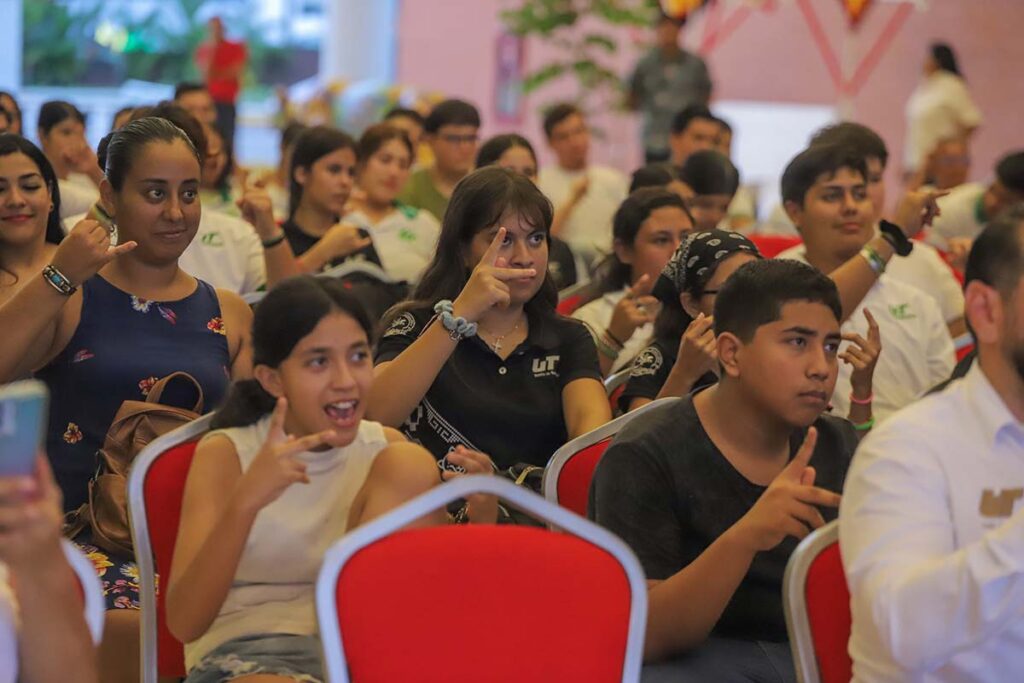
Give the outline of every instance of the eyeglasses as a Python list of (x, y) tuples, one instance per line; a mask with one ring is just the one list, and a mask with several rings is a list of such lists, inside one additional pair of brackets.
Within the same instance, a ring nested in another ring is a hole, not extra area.
[(460, 135), (450, 134), (443, 134), (438, 137), (445, 142), (453, 145), (462, 144), (474, 144), (478, 142), (479, 136), (475, 134)]

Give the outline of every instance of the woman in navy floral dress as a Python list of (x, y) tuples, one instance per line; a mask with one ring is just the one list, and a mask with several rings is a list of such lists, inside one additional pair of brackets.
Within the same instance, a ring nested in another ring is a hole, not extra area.
[[(95, 466), (95, 454), (123, 400), (143, 400), (156, 380), (179, 370), (191, 374), (203, 389), (205, 411), (216, 407), (232, 378), (248, 377), (252, 370), (248, 340), (252, 311), (236, 294), (216, 289), (179, 269), (177, 260), (197, 232), (201, 209), (198, 198), (201, 158), (185, 134), (165, 119), (151, 117), (134, 121), (110, 136), (105, 161), (106, 177), (101, 186), (102, 200), (115, 220), (120, 244), (112, 248), (109, 232), (97, 222), (86, 219), (77, 224), (55, 253), (48, 269), (28, 282), (0, 310), (0, 382), (30, 370), (49, 385), (52, 398), (46, 448), (68, 512), (87, 500), (87, 484)], [(138, 576), (132, 560), (103, 553), (91, 544), (87, 533), (77, 540), (95, 562), (107, 592), (108, 616), (100, 658), (105, 681), (129, 680), (138, 673)], [(160, 402), (190, 408), (195, 404), (195, 389), (172, 381)]]

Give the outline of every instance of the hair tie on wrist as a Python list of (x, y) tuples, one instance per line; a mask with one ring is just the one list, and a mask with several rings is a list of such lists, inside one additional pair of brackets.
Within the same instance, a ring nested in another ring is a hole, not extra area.
[(435, 305), (433, 310), (443, 326), (449, 333), (449, 337), (454, 341), (461, 341), (463, 338), (476, 336), (478, 327), (476, 323), (467, 321), (464, 317), (453, 315), (453, 302), (450, 300), (441, 300)]
[(868, 431), (872, 429), (875, 425), (876, 421), (874, 415), (865, 422), (860, 424), (854, 424), (853, 426), (856, 431)]
[(863, 399), (857, 399), (851, 391), (850, 397), (849, 397), (852, 404), (864, 406), (872, 404), (873, 400), (873, 393), (869, 394), (867, 398)]

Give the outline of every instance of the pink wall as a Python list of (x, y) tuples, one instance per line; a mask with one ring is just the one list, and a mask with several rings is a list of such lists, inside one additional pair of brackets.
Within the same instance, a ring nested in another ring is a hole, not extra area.
[[(952, 42), (986, 121), (975, 138), (973, 175), (984, 178), (1001, 152), (1024, 146), (1024, 134), (1019, 123), (1024, 94), (1016, 70), (1024, 61), (1024, 43), (1018, 34), (1024, 23), (1024, 2), (1017, 0), (930, 0), (927, 12), (914, 9), (863, 89), (848, 104), (853, 118), (872, 126), (886, 138), (892, 156), (891, 177), (894, 181), (902, 154), (905, 102), (917, 81), (928, 43), (939, 38)], [(549, 85), (526, 100), (528, 113), (521, 126), (499, 126), (494, 123), (493, 93), (496, 61), (494, 41), (501, 29), (498, 10), (516, 4), (514, 0), (403, 0), (399, 28), (398, 81), (469, 98), (481, 107), (485, 135), (517, 128), (543, 148), (536, 109), (542, 103), (573, 96), (573, 84), (565, 81)], [(706, 56), (716, 85), (715, 98), (729, 100), (778, 101), (837, 106), (839, 98), (798, 6), (793, 1), (779, 0), (774, 10), (753, 13)], [(595, 158), (628, 169), (640, 162), (635, 117), (603, 108), (594, 123), (606, 130), (607, 138), (596, 143)], [(846, 61), (857, 65), (899, 6), (881, 2), (869, 11), (859, 31), (848, 38)], [(837, 0), (810, 0), (835, 51), (841, 54), (846, 24)], [(625, 76), (637, 56), (637, 32), (619, 31), (623, 48), (613, 62)], [(698, 46), (710, 16), (706, 12), (686, 28), (684, 41), (690, 46)], [(544, 63), (551, 49), (531, 41), (527, 46), (527, 66)], [(734, 10), (723, 9), (722, 18)], [(779, 159), (780, 168), (789, 160)]]

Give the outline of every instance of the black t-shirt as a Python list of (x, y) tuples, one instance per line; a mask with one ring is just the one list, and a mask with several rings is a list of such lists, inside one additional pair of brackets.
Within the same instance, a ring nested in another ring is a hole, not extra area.
[[(298, 224), (290, 219), (282, 223), (282, 228), (295, 256), (300, 256), (312, 248), (321, 238), (304, 232)], [(350, 259), (362, 259), (382, 267), (382, 263), (372, 243), (362, 249), (347, 256), (338, 258), (329, 263), (326, 267), (334, 267)], [(370, 236), (366, 230), (360, 228), (360, 235), (365, 238)]]
[[(588, 513), (597, 523), (621, 537), (637, 554), (649, 579), (665, 580), (694, 561), (710, 544), (747, 513), (766, 488), (750, 482), (735, 469), (707, 436), (694, 407), (692, 397), (684, 397), (680, 401), (657, 407), (629, 423), (614, 440), (597, 467), (591, 487)], [(782, 641), (787, 639), (782, 602), (782, 580), (787, 560), (799, 541), (789, 536), (772, 550), (758, 553), (712, 632), (716, 635), (751, 640)], [(815, 422), (819, 439), (809, 464), (817, 469), (816, 486), (840, 493), (857, 441), (852, 425), (840, 418), (824, 415)], [(791, 438), (791, 457), (796, 453), (806, 433), (802, 429)], [(836, 518), (835, 509), (820, 509), (826, 521)]]
[[(562, 405), (562, 391), (567, 384), (581, 378), (601, 379), (596, 349), (588, 331), (581, 323), (561, 316), (548, 318), (530, 316), (528, 336), (504, 362), (477, 336), (462, 340), (443, 367), (423, 399), (401, 427), (410, 440), (421, 444), (439, 459), (459, 444), (489, 454), (497, 467), (503, 469), (520, 462), (544, 467), (553, 453), (568, 440)], [(377, 364), (392, 360), (415, 341), (434, 316), (431, 310), (421, 309), (401, 314), (393, 321), (379, 341), (375, 360)]]
[[(630, 404), (634, 398), (656, 399), (667, 380), (675, 363), (678, 352), (678, 340), (669, 342), (655, 337), (648, 346), (636, 356), (632, 365), (630, 376), (618, 400), (618, 407), (624, 412), (628, 411)], [(717, 382), (718, 378), (713, 372), (708, 372), (699, 378), (692, 388), (693, 392)]]

